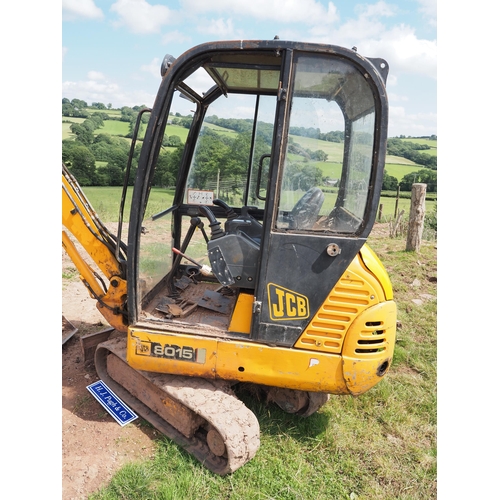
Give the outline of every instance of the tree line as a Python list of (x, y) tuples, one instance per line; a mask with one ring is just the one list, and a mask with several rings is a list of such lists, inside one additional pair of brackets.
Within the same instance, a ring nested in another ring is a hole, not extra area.
[(405, 141), (399, 138), (389, 138), (387, 141), (387, 154), (402, 157), (429, 168), (436, 170), (437, 168), (437, 156), (422, 153), (423, 150), (429, 150), (430, 146), (425, 144), (421, 144)]
[[(138, 114), (146, 106), (122, 107), (119, 118), (112, 117), (103, 110), (112, 108), (110, 103), (107, 108), (101, 103), (93, 103), (92, 108), (97, 111), (89, 112), (89, 107), (85, 101), (76, 99), (70, 100), (62, 99), (63, 116), (85, 118), (82, 123), (72, 123), (70, 127), (71, 132), (75, 135), (75, 139), (66, 139), (62, 141), (62, 160), (77, 179), (82, 186), (122, 186), (129, 155), (130, 145), (126, 138), (99, 132), (105, 121), (115, 119), (129, 123), (129, 130), (125, 137), (132, 137)], [(161, 150), (158, 162), (161, 167), (157, 172), (155, 185), (174, 185), (183, 148), (183, 144), (178, 136), (164, 137), (163, 145), (176, 147), (174, 151)], [(131, 169), (129, 184), (132, 186), (142, 145), (138, 143), (132, 156)], [(141, 118), (141, 126), (145, 125), (150, 117), (145, 112)], [(96, 162), (106, 162), (104, 166), (98, 168)]]
[(437, 171), (429, 168), (424, 168), (405, 175), (400, 182), (396, 177), (390, 175), (384, 170), (383, 184), (382, 189), (386, 191), (397, 191), (399, 185), (400, 191), (411, 191), (413, 183), (423, 183), (427, 184), (427, 192), (437, 192)]
[[(70, 129), (76, 138), (62, 140), (62, 159), (82, 186), (122, 186), (130, 149), (129, 142), (125, 138), (98, 132), (106, 120), (117, 119), (130, 123), (127, 138), (132, 136), (138, 114), (145, 106), (123, 107), (119, 118), (111, 116), (105, 111), (111, 109), (111, 104), (92, 103), (93, 113), (85, 101), (62, 99), (63, 116), (86, 118), (82, 123), (72, 123)], [(199, 139), (193, 180), (200, 189), (216, 174), (235, 179), (244, 174), (241, 169), (246, 168), (252, 129), (252, 120), (218, 118), (218, 116), (207, 117), (207, 122), (239, 132), (237, 137), (231, 137), (206, 129)], [(289, 152), (301, 156), (302, 160), (288, 164), (293, 174), (289, 179), (292, 188), (304, 189), (322, 183), (322, 171), (311, 162), (328, 160), (328, 156), (323, 150), (312, 151), (302, 147), (290, 138)], [(153, 182), (154, 186), (171, 187), (175, 185), (184, 145), (177, 135), (165, 136), (159, 156)], [(426, 183), (428, 192), (437, 192), (437, 161), (433, 167), (425, 168), (404, 176), (401, 182), (384, 172), (383, 189), (395, 191), (399, 185), (402, 191), (411, 191), (411, 185), (416, 182)], [(265, 153), (269, 153), (274, 129), (271, 124), (259, 122), (255, 155), (256, 159)], [(429, 148), (428, 146), (409, 143), (398, 138), (388, 139), (388, 153), (408, 158), (408, 152), (418, 152)], [(133, 184), (141, 147), (140, 141), (133, 152), (129, 184)], [(190, 128), (191, 117), (184, 117), (177, 113), (168, 120), (174, 124)], [(296, 135), (317, 137), (318, 130), (295, 127), (291, 132)], [(329, 137), (331, 142), (343, 141), (343, 132), (330, 132), (322, 135)], [(140, 120), (145, 126), (150, 116), (145, 112)], [(101, 162), (106, 164), (97, 169), (96, 162)]]

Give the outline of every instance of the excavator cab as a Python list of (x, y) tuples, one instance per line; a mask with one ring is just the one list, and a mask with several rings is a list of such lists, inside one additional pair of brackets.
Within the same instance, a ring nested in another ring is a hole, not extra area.
[[(260, 362), (236, 364), (229, 372), (219, 373), (220, 359), (207, 364), (208, 351), (185, 333), (186, 329), (211, 341), (218, 338), (246, 342), (262, 348), (284, 348), (287, 361), (297, 349), (334, 354), (340, 360), (352, 309), (359, 313), (359, 299), (367, 306), (392, 299), (389, 278), (372, 276), (381, 289), (375, 294), (366, 287), (361, 298), (346, 303), (345, 312), (325, 313), (334, 290), (362, 248), (366, 258), (360, 257), (360, 267), (378, 260), (364, 244), (375, 220), (383, 174), (387, 125), (387, 102), (384, 84), (389, 67), (382, 59), (366, 59), (347, 49), (276, 41), (257, 43), (223, 42), (199, 46), (177, 60), (167, 55), (162, 67), (163, 78), (143, 146), (135, 186), (128, 247), (135, 250), (128, 267), (128, 301), (131, 324), (146, 323), (169, 333), (155, 333), (151, 344), (149, 328), (130, 331), (128, 362), (139, 369), (150, 369), (191, 373), (251, 380), (254, 372), (259, 381), (276, 385), (282, 377), (273, 369), (269, 379), (262, 374)], [(175, 195), (170, 206), (150, 209), (148, 202), (159, 150), (176, 122), (175, 115), (186, 101), (192, 117), (177, 175)], [(340, 382), (330, 375), (327, 380), (280, 382), (286, 385), (329, 391)], [(385, 334), (370, 339), (379, 353), (376, 357), (386, 369), (391, 358)], [(179, 355), (166, 355), (168, 345), (179, 346), (179, 352), (203, 352), (204, 364), (192, 359), (179, 364)], [(308, 333), (326, 320), (335, 322), (340, 313), (342, 321), (319, 334)], [(365, 353), (373, 354), (371, 342)], [(175, 332), (183, 339), (168, 337)]]
[[(126, 295), (122, 315), (127, 332), (125, 362), (135, 377), (137, 373), (167, 374), (176, 378), (174, 385), (202, 390), (193, 381), (253, 384), (266, 392), (267, 398), (293, 414), (310, 415), (326, 402), (329, 394), (361, 394), (379, 382), (390, 367), (395, 342), (396, 308), (388, 275), (366, 241), (374, 223), (382, 184), (388, 125), (388, 106), (385, 85), (389, 67), (384, 60), (364, 58), (354, 50), (331, 46), (274, 40), (214, 42), (197, 46), (176, 59), (166, 55), (161, 68), (162, 79), (142, 146), (134, 185), (126, 249)], [(177, 163), (174, 198), (151, 193), (168, 171), (162, 151), (182, 132), (185, 146), (166, 156)], [(113, 347), (103, 347), (96, 352), (96, 365), (100, 373), (113, 372), (111, 379), (134, 395), (140, 409), (147, 397), (139, 395), (129, 375), (105, 361)], [(231, 446), (211, 424), (206, 428), (211, 456), (227, 453)], [(216, 459), (210, 468), (222, 474), (240, 465), (227, 465), (219, 470)], [(255, 452), (249, 450), (241, 465)]]

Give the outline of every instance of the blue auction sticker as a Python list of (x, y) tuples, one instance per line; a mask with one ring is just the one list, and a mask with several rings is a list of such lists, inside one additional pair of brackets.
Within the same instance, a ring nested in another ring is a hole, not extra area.
[(105, 383), (101, 381), (98, 381), (86, 387), (97, 400), (108, 412), (122, 427), (139, 417), (126, 405), (107, 387)]

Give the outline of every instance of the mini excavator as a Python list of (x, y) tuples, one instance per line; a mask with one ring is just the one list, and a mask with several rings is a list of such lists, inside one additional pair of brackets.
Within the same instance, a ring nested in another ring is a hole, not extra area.
[[(258, 419), (235, 394), (236, 384), (249, 384), (286, 412), (308, 417), (325, 405), (330, 395), (360, 395), (377, 384), (389, 372), (395, 344), (397, 311), (388, 273), (366, 242), (375, 221), (382, 185), (388, 126), (388, 103), (385, 85), (389, 69), (386, 60), (361, 56), (354, 48), (276, 40), (222, 41), (198, 45), (179, 57), (165, 56), (161, 65), (161, 83), (149, 118), (136, 169), (131, 167), (137, 140), (137, 124), (127, 166), (116, 234), (111, 233), (100, 220), (70, 170), (62, 165), (62, 242), (101, 313), (119, 335), (96, 346), (95, 365), (99, 377), (136, 412), (218, 475), (230, 474), (253, 458), (260, 444)], [(174, 156), (177, 160), (174, 198), (155, 194)], [(168, 155), (170, 139), (179, 133), (180, 122), (188, 134), (177, 155)], [(124, 210), (128, 184), (133, 184), (130, 214), (125, 223)], [(179, 118), (187, 108), (189, 119)]]

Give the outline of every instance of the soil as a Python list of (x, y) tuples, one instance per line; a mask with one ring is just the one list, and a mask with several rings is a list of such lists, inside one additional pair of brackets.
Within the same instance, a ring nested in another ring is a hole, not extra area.
[(91, 298), (79, 279), (72, 262), (63, 249), (62, 261), (63, 277), (62, 306), (63, 322), (62, 335), (63, 339), (62, 350), (62, 500), (76, 500), (87, 499), (90, 494), (97, 491), (108, 483), (117, 470), (126, 463), (151, 457), (154, 452), (154, 440), (160, 435), (140, 418), (122, 427), (115, 421), (89, 392), (87, 386), (99, 379), (92, 360), (85, 360), (80, 338), (84, 335), (98, 332), (111, 328), (96, 308), (96, 302)]

